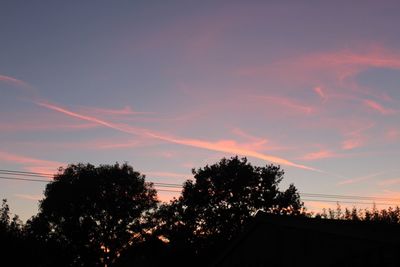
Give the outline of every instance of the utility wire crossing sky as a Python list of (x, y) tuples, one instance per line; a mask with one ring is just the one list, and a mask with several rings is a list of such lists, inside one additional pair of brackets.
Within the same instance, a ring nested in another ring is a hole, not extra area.
[[(400, 206), (400, 199), (369, 196), (359, 196), (337, 195), (332, 195), (316, 193), (299, 193), (304, 201), (313, 201), (333, 203), (337, 203), (337, 205), (344, 204), (370, 205), (389, 206)], [(21, 181), (34, 182), (49, 183), (52, 179), (53, 175), (51, 174), (28, 172), (12, 170), (0, 170), (0, 174), (0, 179), (7, 180), (14, 180)], [(183, 185), (179, 184), (167, 183), (162, 183), (147, 181), (154, 185), (157, 191), (164, 192), (173, 192), (180, 193)], [(27, 177), (37, 177), (48, 178), (46, 179), (24, 178)], [(377, 201), (385, 201), (383, 202), (375, 202)], [(164, 188), (171, 188), (169, 189), (162, 189)], [(40, 200), (39, 196), (37, 200)], [(7, 175), (5, 176), (1, 176), (2, 175)], [(19, 176), (21, 177), (14, 177)]]
[[(282, 189), (293, 183), (302, 192), (314, 192), (325, 195), (361, 196), (400, 199), (400, 78), (400, 5), (398, 1), (336, 1), (332, 2), (290, 1), (158, 1), (152, 3), (133, 1), (87, 1), (83, 2), (51, 1), (29, 2), (16, 0), (3, 2), (0, 11), (0, 169), (54, 174), (60, 166), (75, 163), (109, 164), (127, 162), (155, 183), (179, 184), (192, 177), (191, 169), (218, 162), (222, 157), (246, 156), (253, 165), (279, 164), (286, 171)], [(2, 179), (0, 189), (1, 198), (7, 198), (13, 211), (25, 220), (37, 212), (37, 199), (43, 196), (44, 184)], [(308, 200), (305, 196), (306, 206), (311, 210), (334, 207), (335, 203)], [(167, 201), (180, 193), (170, 189), (174, 192), (160, 191), (160, 200)]]

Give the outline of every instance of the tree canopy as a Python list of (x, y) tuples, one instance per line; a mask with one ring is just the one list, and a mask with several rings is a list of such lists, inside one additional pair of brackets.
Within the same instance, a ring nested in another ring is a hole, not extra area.
[(168, 204), (161, 206), (156, 217), (159, 219), (159, 232), (171, 242), (184, 242), (188, 246), (196, 244), (197, 249), (203, 240), (209, 244), (216, 240), (229, 240), (240, 231), (258, 210), (263, 210), (268, 212), (292, 214), (299, 214), (303, 206), (296, 188), (292, 184), (286, 191), (280, 191), (279, 184), (283, 180), (284, 172), (279, 166), (269, 165), (262, 167), (256, 167), (250, 164), (245, 157), (240, 159), (236, 156), (229, 159), (224, 158), (215, 164), (192, 170), (194, 181), (188, 180), (184, 183), (182, 195)]
[[(39, 202), (39, 212), (24, 225), (16, 216), (12, 216), (7, 201), (3, 200), (0, 209), (0, 253), (3, 265), (28, 266), (119, 266), (158, 266), (162, 265), (187, 266), (189, 261), (192, 266), (203, 266), (209, 264), (209, 260), (215, 259), (252, 219), (256, 212), (260, 210), (271, 213), (307, 216), (314, 216), (320, 219), (352, 220), (385, 228), (389, 224), (399, 225), (400, 219), (400, 207), (377, 210), (375, 206), (372, 210), (364, 209), (342, 210), (339, 204), (336, 210), (329, 209), (317, 214), (303, 212), (304, 208), (295, 186), (291, 184), (283, 191), (280, 187), (285, 172), (279, 166), (267, 165), (258, 168), (249, 163), (246, 158), (237, 157), (225, 158), (216, 163), (192, 170), (195, 179), (185, 181), (180, 197), (164, 204), (157, 205), (156, 191), (151, 183), (146, 182), (144, 176), (127, 164), (101, 165), (97, 167), (89, 164), (77, 164), (62, 168), (47, 185), (44, 194), (44, 199)], [(12, 258), (8, 255), (19, 255)]]
[(145, 182), (145, 176), (135, 171), (128, 164), (102, 165), (98, 167), (88, 164), (76, 164), (60, 170), (52, 182), (47, 185), (44, 193), (45, 197), (40, 203), (39, 214), (29, 223), (36, 234), (42, 232), (42, 239), (55, 239), (66, 247), (71, 255), (70, 264), (76, 266), (110, 265), (125, 247), (142, 239), (145, 227), (143, 217), (144, 213), (156, 207), (157, 202), (156, 192), (151, 183)]

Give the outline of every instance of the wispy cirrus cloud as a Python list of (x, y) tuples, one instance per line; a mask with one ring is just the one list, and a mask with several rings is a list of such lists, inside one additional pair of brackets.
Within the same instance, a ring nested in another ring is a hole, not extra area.
[(161, 143), (161, 141), (150, 138), (141, 137), (131, 138), (133, 137), (126, 138), (119, 136), (114, 137), (104, 138), (93, 138), (85, 139), (77, 141), (49, 141), (45, 140), (41, 141), (23, 141), (13, 144), (13, 146), (25, 149), (39, 149), (42, 151), (52, 151), (62, 149), (62, 151), (75, 151), (78, 149), (90, 150), (99, 151), (105, 150), (109, 151), (116, 150), (123, 150), (148, 146), (152, 146)]
[[(240, 142), (241, 146), (245, 147), (251, 150), (260, 151), (270, 151), (287, 150), (291, 148), (277, 144), (276, 144), (272, 142), (266, 138), (263, 138), (255, 136), (237, 127), (236, 127), (231, 130), (234, 135), (244, 140), (244, 142)], [(237, 142), (232, 140), (231, 142), (233, 143)]]
[(137, 111), (133, 110), (130, 106), (125, 106), (124, 108), (120, 109), (109, 109), (105, 108), (89, 107), (82, 107), (82, 111), (88, 113), (93, 113), (99, 115), (119, 115), (123, 116), (134, 115), (142, 115), (155, 114), (152, 112), (145, 112)]
[(378, 112), (383, 115), (389, 115), (394, 114), (399, 112), (396, 110), (387, 108), (380, 104), (375, 101), (367, 99), (366, 99), (363, 101), (364, 105), (373, 110)]
[[(382, 47), (359, 50), (343, 50), (313, 53), (287, 59), (283, 59), (264, 66), (249, 67), (238, 70), (237, 74), (254, 76), (255, 75), (275, 75), (282, 72), (286, 74), (294, 74), (294, 76), (290, 76), (298, 81), (302, 80), (306, 81), (307, 78), (314, 77), (314, 82), (321, 73), (326, 73), (332, 75), (340, 81), (355, 75), (361, 71), (371, 67), (382, 67), (387, 68), (400, 69), (400, 55), (389, 51)], [(288, 75), (277, 76), (287, 79)], [(319, 78), (328, 78), (326, 75)]]
[(208, 141), (196, 139), (179, 138), (177, 137), (162, 135), (153, 133), (152, 137), (172, 143), (193, 147), (214, 151), (241, 155), (261, 159), (266, 161), (293, 167), (301, 169), (315, 171), (320, 171), (314, 168), (300, 164), (295, 163), (289, 160), (279, 157), (261, 153), (253, 150), (248, 149), (244, 147), (232, 140)]
[(388, 172), (384, 171), (381, 171), (383, 172), (379, 172), (363, 176), (352, 178), (344, 180), (338, 182), (337, 185), (341, 186), (344, 185), (354, 184), (362, 182), (382, 175)]
[(301, 159), (309, 161), (325, 159), (330, 158), (334, 158), (339, 157), (339, 155), (331, 150), (324, 149), (317, 151), (308, 153), (301, 157)]
[(400, 178), (395, 178), (391, 179), (385, 179), (378, 182), (377, 184), (381, 186), (391, 186), (400, 184)]
[(81, 130), (90, 129), (98, 127), (98, 124), (94, 123), (69, 123), (61, 122), (57, 121), (48, 123), (43, 121), (42, 119), (35, 122), (31, 120), (14, 122), (4, 123), (0, 123), (0, 131), (5, 132), (20, 132), (22, 131), (27, 132), (48, 131), (52, 131), (59, 130), (66, 131)]
[(13, 86), (19, 87), (32, 89), (32, 86), (25, 82), (16, 78), (9, 76), (4, 75), (0, 75), (0, 82), (3, 82)]
[(263, 138), (257, 137), (249, 133), (244, 131), (244, 130), (237, 127), (236, 127), (232, 129), (232, 133), (233, 133), (238, 136), (258, 143), (259, 142), (267, 143), (269, 141), (265, 138)]
[(314, 112), (315, 112), (315, 108), (309, 105), (302, 104), (295, 100), (287, 97), (277, 96), (253, 96), (256, 98), (262, 101), (268, 102), (270, 106), (271, 105), (277, 105), (282, 107), (286, 109), (285, 110), (279, 109), (282, 111), (281, 112), (289, 110), (297, 113), (299, 112), (305, 114), (310, 114)]
[(358, 148), (362, 146), (366, 143), (367, 139), (365, 133), (367, 130), (372, 128), (376, 124), (372, 123), (369, 123), (369, 124), (349, 132), (344, 133), (345, 138), (342, 142), (341, 147), (343, 150), (352, 150), (356, 148)]
[(22, 199), (34, 201), (38, 201), (42, 199), (43, 199), (43, 195), (35, 194), (14, 194), (15, 197)]
[(374, 68), (391, 69), (400, 70), (400, 52), (390, 50), (382, 46), (375, 45), (365, 48), (359, 48), (311, 53), (278, 60), (274, 62), (263, 65), (250, 66), (238, 68), (234, 73), (242, 77), (261, 77), (276, 82), (281, 85), (286, 85), (299, 87), (304, 86), (313, 88), (315, 93), (323, 99), (325, 95), (323, 89), (324, 87), (335, 88), (335, 93), (331, 96), (355, 98), (361, 100), (362, 96), (366, 96), (387, 101), (391, 99), (389, 95), (385, 92), (377, 91), (361, 85), (357, 79), (359, 74), (369, 69)]
[(327, 96), (323, 88), (319, 86), (315, 86), (317, 87), (313, 87), (315, 88), (313, 89), (316, 94), (320, 97), (322, 101), (326, 101), (327, 100)]
[(43, 173), (55, 173), (58, 168), (65, 165), (64, 163), (50, 160), (44, 160), (17, 154), (6, 152), (4, 151), (0, 151), (0, 159), (7, 162), (14, 163), (21, 165), (24, 169), (29, 171)]
[(121, 142), (119, 143), (106, 141), (93, 143), (94, 142), (89, 142), (88, 146), (94, 149), (107, 149), (105, 150), (114, 149), (122, 149), (138, 147), (142, 146), (145, 144), (143, 142), (138, 140), (133, 140), (135, 141), (129, 141), (122, 143)]
[(134, 127), (124, 124), (118, 124), (103, 120), (96, 117), (83, 115), (58, 106), (53, 104), (42, 102), (36, 102), (36, 104), (51, 110), (56, 111), (75, 118), (82, 120), (94, 122), (105, 127), (130, 134), (138, 135), (142, 135), (165, 141), (171, 143), (204, 149), (208, 150), (241, 155), (252, 157), (275, 163), (306, 170), (320, 171), (314, 168), (293, 162), (289, 160), (276, 156), (261, 153), (244, 147), (230, 140), (212, 141), (201, 140), (197, 139), (181, 138), (151, 131), (147, 129)]
[(386, 140), (391, 142), (400, 140), (400, 130), (396, 128), (392, 127), (388, 129), (387, 129), (385, 133), (385, 138)]
[[(11, 86), (17, 90), (12, 90), (18, 93), (20, 99), (29, 100), (30, 100), (37, 97), (38, 93), (37, 89), (35, 87), (28, 83), (24, 81), (11, 76), (5, 75), (0, 74), (0, 89), (3, 89), (3, 84), (5, 84)], [(7, 91), (6, 94), (7, 96)]]
[(91, 122), (119, 131), (124, 132), (128, 134), (134, 134), (152, 136), (151, 132), (147, 131), (146, 129), (138, 128), (122, 124), (112, 123), (98, 118), (93, 116), (82, 115), (82, 114), (75, 112), (69, 110), (53, 104), (45, 102), (34, 102), (38, 105), (57, 112), (82, 120)]
[(358, 136), (354, 136), (351, 138), (347, 139), (342, 142), (341, 147), (344, 150), (350, 150), (363, 146), (364, 142), (364, 138), (362, 138)]

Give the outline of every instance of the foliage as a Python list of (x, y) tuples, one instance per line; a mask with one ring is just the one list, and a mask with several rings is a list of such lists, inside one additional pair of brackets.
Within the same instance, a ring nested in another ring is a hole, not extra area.
[(346, 207), (343, 213), (341, 206), (338, 202), (335, 210), (329, 208), (329, 210), (323, 209), (322, 213), (317, 213), (313, 216), (317, 218), (328, 219), (344, 220), (363, 221), (379, 223), (400, 224), (400, 207), (396, 206), (395, 208), (391, 207), (384, 209), (378, 210), (374, 204), (371, 210), (367, 208), (365, 209), (358, 209), (354, 207), (350, 210)]
[(284, 172), (279, 166), (269, 165), (262, 167), (253, 166), (244, 158), (233, 157), (229, 159), (223, 158), (220, 162), (197, 169), (193, 169), (194, 181), (188, 180), (184, 183), (182, 195), (168, 204), (162, 205), (155, 217), (158, 221), (158, 233), (169, 239), (170, 243), (183, 244), (187, 247), (194, 246), (198, 249), (207, 246), (232, 239), (252, 217), (259, 210), (276, 213), (293, 214), (301, 214), (303, 206), (296, 188), (292, 184), (286, 191), (280, 191), (278, 185), (282, 181)]
[(51, 242), (55, 240), (70, 253), (69, 264), (75, 266), (85, 266), (110, 265), (117, 257), (122, 250), (130, 244), (141, 241), (145, 225), (143, 218), (144, 213), (156, 207), (156, 191), (152, 188), (152, 184), (145, 182), (145, 177), (126, 164), (102, 165), (98, 167), (88, 164), (76, 164), (60, 170), (52, 182), (47, 185), (44, 193), (45, 197), (40, 203), (39, 213), (29, 224), (32, 233), (45, 242)]
[(207, 264), (209, 259), (215, 258), (243, 228), (259, 210), (277, 214), (309, 216), (321, 219), (364, 221), (369, 223), (392, 224), (400, 224), (400, 207), (377, 210), (376, 205), (371, 209), (342, 209), (338, 202), (336, 209), (328, 209), (316, 214), (306, 213), (295, 186), (291, 184), (286, 190), (280, 190), (279, 185), (283, 179), (284, 172), (279, 166), (269, 165), (262, 167), (253, 166), (244, 158), (233, 157), (229, 159), (222, 158), (218, 163), (192, 170), (195, 179), (184, 182), (181, 196), (167, 203), (157, 206), (156, 191), (151, 183), (145, 182), (145, 176), (135, 171), (128, 164), (102, 165), (98, 167), (88, 164), (70, 165), (55, 175), (54, 180), (47, 185), (44, 193), (45, 197), (39, 204), (39, 213), (23, 225), (17, 216), (12, 217), (7, 201), (3, 200), (0, 210), (0, 254), (5, 255), (21, 255), (10, 263), (2, 262), (6, 266), (121, 266), (158, 266), (172, 263), (176, 266), (186, 266), (189, 261), (191, 265), (201, 266)]
[[(23, 225), (17, 215), (11, 216), (10, 209), (6, 199), (3, 199), (0, 210), (0, 255), (3, 255), (2, 260), (2, 264), (7, 265), (7, 259), (11, 260), (10, 255), (22, 254), (22, 252), (26, 251), (26, 242), (23, 230)], [(9, 265), (20, 266), (26, 264), (24, 257), (12, 258), (12, 262), (9, 262)]]

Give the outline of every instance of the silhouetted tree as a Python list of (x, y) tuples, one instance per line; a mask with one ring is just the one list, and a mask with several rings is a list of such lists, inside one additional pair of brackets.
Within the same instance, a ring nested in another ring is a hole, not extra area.
[(366, 208), (364, 209), (358, 209), (354, 206), (351, 211), (346, 207), (344, 213), (342, 212), (341, 207), (338, 202), (336, 210), (329, 208), (327, 213), (326, 209), (322, 209), (322, 213), (315, 213), (313, 216), (318, 219), (330, 219), (343, 220), (362, 221), (374, 223), (387, 224), (400, 224), (400, 206), (393, 207), (389, 207), (386, 209), (377, 209), (375, 203), (371, 209)]
[(282, 181), (284, 172), (279, 166), (269, 165), (262, 167), (253, 166), (244, 158), (240, 159), (236, 156), (229, 159), (224, 158), (217, 163), (203, 168), (193, 169), (194, 181), (188, 180), (184, 183), (182, 194), (179, 199), (175, 199), (168, 204), (162, 205), (154, 218), (159, 219), (158, 232), (169, 240), (173, 246), (180, 246), (187, 249), (193, 247), (195, 251), (205, 247), (212, 249), (212, 245), (229, 240), (241, 231), (243, 227), (259, 209), (269, 212), (291, 214), (300, 214), (303, 206), (296, 188), (292, 184), (286, 191), (280, 191), (278, 185)]
[[(11, 216), (10, 209), (6, 199), (3, 199), (0, 209), (0, 260), (1, 258), (0, 266), (27, 266), (26, 256), (27, 248), (26, 242), (23, 230), (23, 225), (18, 216), (17, 215)], [(17, 257), (13, 257), (13, 255), (17, 255)]]
[(150, 183), (145, 182), (145, 176), (135, 171), (128, 164), (103, 165), (96, 167), (91, 164), (70, 165), (64, 169), (60, 169), (58, 174), (54, 175), (54, 180), (47, 185), (44, 193), (45, 197), (40, 203), (38, 215), (30, 221), (29, 226), (30, 232), (38, 238), (47, 243), (56, 241), (60, 247), (65, 249), (65, 253), (69, 255), (68, 266), (89, 266), (110, 265), (118, 256), (124, 248), (133, 243), (142, 241), (143, 234), (145, 226), (144, 213), (157, 206), (156, 192)]
[[(144, 242), (137, 244), (126, 249), (117, 260), (113, 267), (125, 267), (138, 266), (155, 267), (168, 265), (165, 263), (169, 262), (174, 263), (180, 260), (176, 258), (173, 259), (170, 257), (171, 247), (153, 235)], [(190, 266), (191, 264), (187, 262), (186, 266)]]

